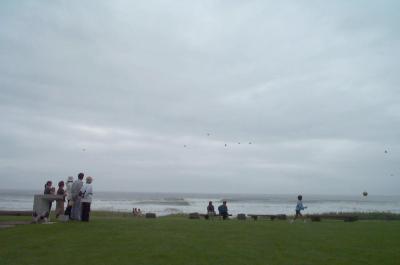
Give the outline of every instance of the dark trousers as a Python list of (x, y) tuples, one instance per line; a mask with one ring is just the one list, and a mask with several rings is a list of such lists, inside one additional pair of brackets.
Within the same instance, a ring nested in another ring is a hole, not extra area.
[(300, 211), (301, 210), (296, 210), (296, 214), (294, 218), (295, 219), (299, 218), (297, 217), (302, 217), (302, 215)]
[(64, 215), (66, 215), (70, 217), (71, 217), (71, 212), (72, 206), (68, 204), (70, 204), (70, 200), (68, 200), (68, 203), (66, 209), (64, 213)]
[(226, 220), (228, 217), (228, 213), (220, 213), (221, 217), (222, 215), (223, 220)]
[(49, 202), (49, 211), (48, 212), (50, 216), (52, 206), (52, 202)]
[(89, 221), (90, 207), (91, 203), (87, 202), (82, 202), (81, 207), (81, 221), (89, 222), (87, 221)]

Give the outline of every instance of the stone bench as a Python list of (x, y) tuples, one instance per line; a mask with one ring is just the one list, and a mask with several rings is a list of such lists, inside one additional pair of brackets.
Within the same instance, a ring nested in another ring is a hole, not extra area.
[(282, 220), (286, 220), (287, 218), (288, 217), (284, 214), (278, 214), (274, 215), (270, 214), (248, 214), (247, 216), (251, 217), (252, 218), (256, 221), (257, 220), (260, 218), (270, 218), (272, 221), (276, 219)]
[(189, 219), (200, 219), (200, 215), (201, 216), (198, 212), (191, 212), (193, 213), (189, 213)]
[(242, 213), (241, 213), (237, 215), (237, 219), (240, 220), (246, 220), (247, 219), (246, 214)]
[[(208, 220), (209, 219), (218, 218), (218, 219), (222, 218), (222, 215), (217, 214), (213, 215), (205, 214), (194, 213), (190, 213), (189, 215), (189, 219), (200, 219), (202, 216), (203, 218)], [(232, 214), (228, 214), (228, 216), (232, 216)]]
[(146, 213), (145, 216), (145, 218), (156, 218), (156, 214), (154, 213)]

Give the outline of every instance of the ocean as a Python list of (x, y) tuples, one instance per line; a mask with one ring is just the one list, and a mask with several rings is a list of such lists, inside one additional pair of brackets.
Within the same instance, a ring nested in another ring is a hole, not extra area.
[[(259, 194), (255, 195), (245, 194), (209, 194), (175, 193), (119, 192), (111, 192), (101, 191), (94, 193), (94, 199), (92, 203), (92, 210), (97, 210), (121, 212), (131, 212), (133, 208), (139, 208), (144, 212), (153, 212), (160, 216), (172, 214), (196, 212), (202, 213), (206, 212), (208, 201), (212, 201), (216, 209), (222, 202), (223, 200), (227, 200), (229, 212), (235, 215), (239, 213), (254, 214), (293, 214), (297, 200), (297, 195), (277, 195)], [(308, 207), (304, 212), (309, 214), (332, 212), (372, 212), (376, 211), (383, 212), (400, 213), (400, 196), (382, 196), (370, 195), (365, 197), (361, 194), (357, 196), (333, 195), (313, 195), (303, 194), (303, 204)], [(42, 194), (42, 191), (0, 190), (0, 210), (32, 210), (33, 206), (33, 198), (34, 194)], [(52, 205), (54, 210), (55, 204)]]

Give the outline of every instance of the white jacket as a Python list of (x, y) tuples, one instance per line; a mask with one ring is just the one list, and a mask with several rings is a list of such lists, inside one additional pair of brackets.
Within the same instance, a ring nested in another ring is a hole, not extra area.
[(91, 203), (92, 202), (93, 192), (92, 184), (89, 184), (87, 183), (82, 186), (81, 191), (83, 195), (81, 202), (87, 202)]
[(72, 186), (71, 189), (71, 195), (73, 200), (76, 200), (83, 185), (83, 181), (79, 179), (74, 181)]
[(72, 198), (72, 188), (73, 182), (67, 182), (66, 185), (67, 200), (71, 200)]

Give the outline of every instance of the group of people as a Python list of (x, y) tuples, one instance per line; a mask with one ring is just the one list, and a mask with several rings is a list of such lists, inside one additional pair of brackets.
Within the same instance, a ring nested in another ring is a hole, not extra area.
[[(229, 215), (228, 210), (227, 203), (226, 201), (222, 201), (224, 202), (219, 206), (218, 207), (218, 213), (221, 217), (222, 215), (223, 220), (227, 219)], [(215, 216), (216, 214), (214, 207), (214, 206), (212, 203), (212, 201), (209, 201), (209, 203), (207, 207), (207, 218)]]
[[(290, 221), (292, 222), (298, 218), (300, 217), (301, 218), (303, 217), (301, 213), (301, 211), (307, 208), (307, 207), (303, 205), (302, 200), (302, 195), (298, 195), (298, 200), (297, 202), (295, 211), (296, 213), (294, 217), (295, 218)], [(228, 211), (227, 202), (224, 200), (222, 204), (218, 207), (218, 210), (219, 216), (222, 216), (223, 220), (227, 219), (229, 215)], [(207, 207), (207, 217), (209, 218), (215, 216), (216, 214), (212, 201), (209, 201), (209, 203)]]
[[(57, 218), (63, 214), (70, 220), (84, 221), (87, 222), (89, 221), (93, 191), (92, 183), (93, 179), (91, 176), (86, 177), (86, 184), (83, 183), (84, 173), (78, 173), (78, 179), (74, 181), (72, 176), (68, 176), (66, 185), (63, 180), (58, 182), (58, 187), (57, 192), (52, 185), (52, 181), (47, 181), (44, 187), (44, 194), (59, 195), (63, 196), (64, 200), (57, 200), (55, 213)], [(292, 222), (303, 215), (300, 212), (308, 207), (303, 206), (302, 199), (302, 195), (298, 195), (298, 200), (295, 208), (296, 213)], [(226, 200), (224, 200), (221, 205), (218, 206), (218, 215), (222, 217), (224, 221), (228, 218), (229, 214)], [(217, 215), (212, 201), (209, 201), (207, 208), (207, 217), (209, 218)], [(141, 216), (142, 214), (141, 210), (134, 207), (132, 212), (134, 216)], [(67, 200), (67, 206), (64, 212), (64, 209), (65, 197)], [(52, 206), (52, 201), (49, 204), (49, 213)], [(64, 189), (65, 185), (66, 189)]]
[[(93, 194), (93, 190), (92, 183), (93, 179), (90, 175), (86, 177), (85, 183), (83, 183), (84, 173), (79, 173), (77, 180), (74, 181), (73, 177), (69, 176), (65, 185), (65, 181), (59, 181), (58, 186), (57, 193), (54, 187), (52, 187), (52, 181), (47, 181), (44, 187), (44, 194), (59, 195), (63, 196), (64, 200), (56, 200), (56, 208), (55, 213), (57, 218), (61, 215), (65, 215), (70, 220), (84, 221), (87, 222), (89, 221), (90, 212), (90, 208), (92, 200)], [(64, 211), (65, 198), (67, 201), (67, 206)], [(52, 201), (49, 204), (49, 213), (51, 209)]]
[(132, 212), (133, 216), (142, 216), (142, 213), (140, 208), (133, 208)]

